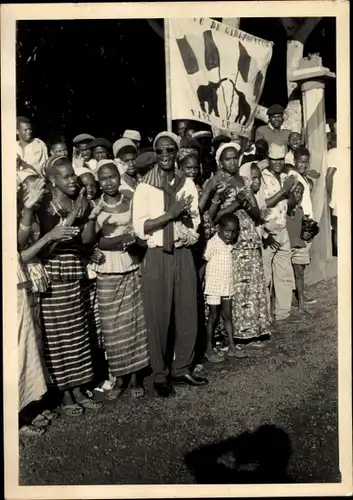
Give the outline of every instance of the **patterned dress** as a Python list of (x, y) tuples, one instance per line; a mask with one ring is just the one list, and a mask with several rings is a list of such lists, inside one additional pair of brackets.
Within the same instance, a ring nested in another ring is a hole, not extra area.
[[(233, 248), (233, 273), (235, 292), (232, 302), (232, 310), (234, 334), (234, 338), (244, 340), (253, 339), (265, 335), (270, 335), (270, 324), (266, 293), (262, 255), (261, 251), (262, 243), (254, 222), (248, 213), (244, 209), (240, 209), (235, 211), (240, 223), (240, 232), (239, 237)], [(239, 189), (235, 187), (230, 187), (227, 191), (227, 195), (220, 208), (222, 210), (234, 202)]]

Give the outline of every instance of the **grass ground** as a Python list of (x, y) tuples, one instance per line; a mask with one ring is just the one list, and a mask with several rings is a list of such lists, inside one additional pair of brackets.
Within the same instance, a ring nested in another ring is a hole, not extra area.
[[(311, 317), (299, 325), (287, 327), (273, 337), (266, 350), (254, 349), (250, 359), (233, 359), (215, 367), (205, 366), (205, 372), (210, 382), (207, 388), (178, 388), (176, 398), (163, 401), (155, 396), (148, 380), (146, 397), (142, 400), (132, 400), (127, 392), (116, 402), (107, 404), (99, 414), (86, 413), (80, 420), (63, 417), (53, 423), (47, 433), (40, 438), (24, 438), (20, 446), (20, 485), (154, 484), (158, 483), (177, 484), (211, 482), (249, 482), (279, 480), (295, 482), (340, 482), (338, 465), (337, 400), (337, 280), (319, 283), (309, 289), (309, 295), (319, 300), (311, 309)], [(271, 464), (272, 468), (265, 468), (261, 475), (253, 470), (255, 460), (265, 465)], [(244, 463), (234, 471), (230, 450)], [(264, 431), (257, 439), (255, 447), (260, 456), (254, 457), (254, 432), (260, 428)], [(217, 457), (223, 454), (223, 462), (219, 463)]]

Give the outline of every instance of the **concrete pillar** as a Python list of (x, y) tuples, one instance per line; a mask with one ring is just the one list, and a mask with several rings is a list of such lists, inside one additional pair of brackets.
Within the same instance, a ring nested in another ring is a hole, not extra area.
[(312, 194), (313, 211), (315, 220), (319, 223), (320, 233), (314, 238), (311, 248), (311, 263), (307, 270), (308, 282), (316, 282), (336, 274), (335, 268), (336, 264), (335, 259), (332, 259), (332, 246), (330, 216), (326, 186), (327, 155), (326, 123), (324, 93), (325, 87), (325, 79), (335, 77), (327, 68), (322, 67), (320, 56), (314, 56), (313, 60), (303, 58), (298, 69), (293, 74), (293, 80), (299, 84), (302, 92), (304, 128), (306, 144), (311, 154), (310, 168), (320, 173), (320, 178), (314, 181), (314, 186)]

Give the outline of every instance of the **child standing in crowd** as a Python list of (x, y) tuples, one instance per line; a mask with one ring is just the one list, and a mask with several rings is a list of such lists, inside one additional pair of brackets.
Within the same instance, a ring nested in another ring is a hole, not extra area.
[(232, 311), (232, 298), (234, 294), (234, 287), (232, 267), (232, 254), (233, 246), (238, 239), (240, 230), (239, 221), (236, 215), (229, 213), (222, 216), (219, 221), (219, 232), (212, 237), (207, 244), (204, 257), (207, 262), (205, 280), (205, 293), (207, 302), (209, 306), (209, 316), (206, 328), (207, 332), (207, 341), (206, 356), (209, 361), (214, 362), (220, 362), (222, 359), (219, 354), (214, 351), (212, 344), (214, 331), (218, 321), (220, 313), (222, 314), (229, 343), (228, 356), (232, 356), (239, 357), (239, 353), (235, 347), (233, 336)]
[(307, 243), (300, 238), (304, 213), (302, 205), (304, 190), (304, 186), (300, 181), (294, 189), (288, 200), (287, 223), (287, 228), (289, 236), (291, 248), (291, 258), (295, 280), (295, 284), (299, 307), (299, 312), (305, 312), (304, 285), (304, 274), (305, 266), (310, 263), (309, 256), (306, 251)]
[(289, 135), (288, 142), (288, 151), (285, 157), (285, 163), (288, 164), (294, 165), (294, 155), (297, 150), (301, 145), (302, 141), (301, 134), (297, 132), (293, 132)]

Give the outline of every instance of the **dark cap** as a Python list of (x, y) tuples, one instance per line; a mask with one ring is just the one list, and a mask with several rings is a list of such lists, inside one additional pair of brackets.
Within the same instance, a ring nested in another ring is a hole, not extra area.
[(136, 159), (136, 169), (144, 169), (156, 164), (157, 162), (157, 156), (155, 152), (153, 151), (146, 151), (148, 152), (141, 153)]
[(104, 147), (108, 149), (111, 149), (112, 147), (111, 143), (106, 139), (104, 138), (96, 138), (90, 143), (88, 144), (89, 148), (102, 147)]
[(269, 116), (276, 114), (282, 114), (284, 113), (284, 109), (281, 105), (277, 104), (273, 104), (275, 105), (271, 105), (268, 109), (267, 114)]

